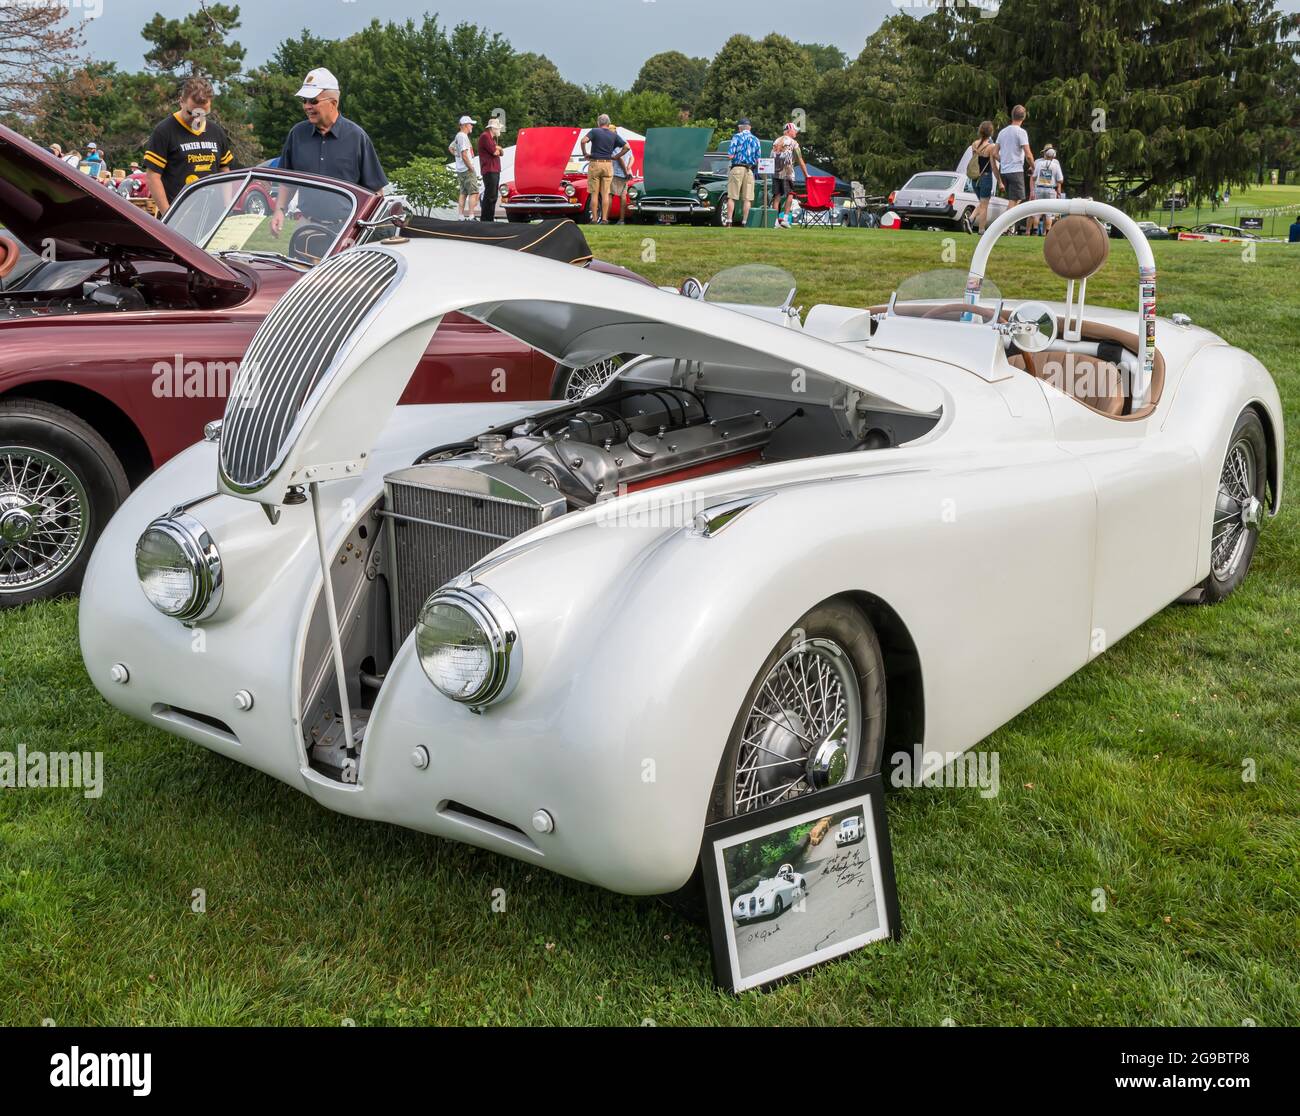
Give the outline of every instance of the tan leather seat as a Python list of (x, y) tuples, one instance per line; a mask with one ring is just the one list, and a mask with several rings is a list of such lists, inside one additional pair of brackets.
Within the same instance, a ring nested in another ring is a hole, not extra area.
[(1070, 353), (1048, 352), (1020, 354), (1009, 358), (1009, 363), (1051, 384), (1059, 390), (1100, 413), (1112, 417), (1122, 417), (1126, 402), (1123, 378), (1117, 374), (1113, 365), (1094, 356)]

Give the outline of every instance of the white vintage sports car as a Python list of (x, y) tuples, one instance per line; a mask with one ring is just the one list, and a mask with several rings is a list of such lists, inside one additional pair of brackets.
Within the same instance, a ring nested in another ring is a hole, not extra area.
[(795, 872), (791, 864), (782, 864), (773, 878), (761, 880), (753, 890), (736, 898), (733, 903), (732, 914), (736, 922), (779, 916), (785, 910), (793, 906), (808, 893), (804, 875)]
[(863, 836), (862, 818), (858, 815), (843, 819), (837, 832), (835, 841), (838, 848), (861, 840)]
[[(1283, 415), (1273, 379), (1257, 360), (1179, 316), (1157, 323), (1152, 252), (1135, 223), (1107, 205), (1078, 200), (1028, 203), (993, 222), (952, 299), (936, 284), (901, 290), (882, 308), (812, 307), (799, 327), (527, 256), (503, 269), (480, 267), (482, 246), (400, 239), (354, 248), (305, 276), (276, 306), (251, 343), (220, 429), (151, 476), (122, 507), (97, 545), (81, 597), (80, 630), (86, 669), (104, 697), (129, 714), (281, 779), (332, 809), (465, 841), (625, 893), (668, 893), (692, 876), (705, 824), (877, 770), (896, 747), (949, 757), (972, 746), (1173, 600), (1221, 601), (1245, 578), (1262, 521), (1281, 501)], [(394, 406), (442, 314), (460, 310), (572, 365), (638, 352), (598, 394), (572, 403)], [(1039, 211), (1066, 215), (1044, 240), (1045, 262), (1070, 284), (1066, 304), (1005, 304), (982, 278), (989, 252), (1006, 227)], [(1120, 227), (1138, 255), (1136, 311), (1085, 307), (1084, 288), (1110, 249), (1096, 217)]]

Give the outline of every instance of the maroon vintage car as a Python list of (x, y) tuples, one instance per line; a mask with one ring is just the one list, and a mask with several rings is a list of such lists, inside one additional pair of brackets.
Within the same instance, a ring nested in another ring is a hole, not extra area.
[[(97, 535), (131, 488), (162, 463), (203, 436), (204, 425), (224, 412), (226, 392), (249, 341), (274, 302), (316, 262), (357, 243), (394, 234), (402, 200), (314, 176), (257, 168), (212, 176), (185, 189), (161, 223), (9, 130), (0, 126), (0, 235), (10, 241), (0, 256), (0, 424), (0, 608), (76, 590)], [(561, 390), (571, 371), (492, 328), (459, 314), (446, 316), (402, 398), (404, 403), (546, 398)], [(272, 236), (269, 216), (239, 204), (255, 190), (284, 201), (289, 216), (278, 236)], [(643, 281), (620, 268), (593, 262), (591, 266)]]

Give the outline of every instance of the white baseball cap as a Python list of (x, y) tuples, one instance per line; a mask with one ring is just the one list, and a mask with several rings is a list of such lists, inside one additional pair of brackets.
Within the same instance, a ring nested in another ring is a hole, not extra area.
[(471, 124), (475, 124), (478, 122), (466, 114), (459, 118), (458, 125)]
[(326, 90), (336, 90), (340, 88), (338, 80), (327, 68), (317, 68), (310, 71), (307, 75), (302, 86), (294, 96), (298, 98), (313, 98)]

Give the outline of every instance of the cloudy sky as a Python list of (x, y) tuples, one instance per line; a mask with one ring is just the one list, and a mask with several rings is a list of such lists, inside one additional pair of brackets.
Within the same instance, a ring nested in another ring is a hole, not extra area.
[[(773, 29), (799, 40), (832, 43), (852, 57), (858, 54), (867, 35), (908, 0), (752, 0), (710, 6), (701, 0), (480, 0), (273, 0), (269, 3), (242, 1), (238, 39), (247, 50), (246, 64), (251, 67), (264, 61), (277, 43), (307, 27), (324, 38), (342, 38), (375, 18), (385, 21), (418, 18), (426, 11), (436, 12), (444, 26), (471, 21), (507, 37), (516, 49), (536, 51), (550, 57), (568, 79), (584, 85), (605, 82), (625, 88), (631, 84), (645, 58), (669, 48), (710, 58), (731, 34), (742, 32), (760, 36)], [(197, 8), (199, 4), (176, 0), (65, 0), (75, 15), (99, 13), (84, 22), (87, 46), (94, 57), (111, 59), (129, 70), (143, 66), (141, 28), (158, 10), (173, 18)], [(1281, 6), (1288, 11), (1300, 11), (1300, 0), (1284, 0)], [(917, 0), (916, 12), (928, 0)]]

